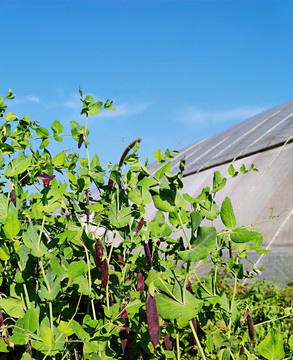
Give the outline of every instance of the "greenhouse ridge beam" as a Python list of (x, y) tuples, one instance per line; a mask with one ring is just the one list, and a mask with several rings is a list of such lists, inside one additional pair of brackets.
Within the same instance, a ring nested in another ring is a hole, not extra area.
[(237, 158), (233, 157), (224, 161), (216, 163), (211, 164), (211, 165), (200, 168), (194, 171), (189, 172), (183, 174), (183, 177), (185, 177), (202, 172), (212, 168), (214, 168), (218, 166), (223, 165), (234, 162), (235, 160), (239, 160), (259, 153), (263, 153), (272, 149), (273, 149), (284, 146), (293, 142), (293, 137), (291, 137), (285, 142), (278, 143), (267, 147), (262, 149), (256, 150), (246, 154), (238, 156)]

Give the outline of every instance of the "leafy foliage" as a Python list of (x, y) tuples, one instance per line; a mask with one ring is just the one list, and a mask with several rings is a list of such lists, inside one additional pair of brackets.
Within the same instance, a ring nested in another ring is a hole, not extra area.
[[(240, 325), (244, 312), (243, 302), (236, 296), (237, 280), (253, 276), (251, 271), (245, 271), (241, 262), (247, 251), (254, 250), (261, 251), (262, 235), (248, 226), (237, 227), (231, 200), (227, 197), (220, 206), (215, 201), (216, 194), (234, 177), (256, 170), (253, 165), (248, 171), (244, 165), (237, 172), (231, 164), (228, 170), (230, 178), (223, 177), (217, 170), (214, 175), (212, 189), (205, 187), (195, 199), (183, 191), (184, 159), (180, 163), (177, 174), (170, 173), (172, 157), (177, 151), (166, 150), (165, 155), (158, 149), (155, 154), (157, 172), (153, 172), (147, 161), (142, 162), (137, 153), (140, 139), (135, 140), (125, 149), (118, 164), (108, 164), (108, 170), (101, 166), (97, 154), (91, 158), (88, 149), (90, 132), (87, 126), (88, 116), (97, 114), (105, 110), (114, 110), (112, 101), (96, 101), (90, 94), (84, 97), (80, 89), (82, 107), (81, 114), (85, 116), (85, 125), (70, 122), (71, 136), (78, 149), (84, 146), (88, 158), (80, 158), (78, 152), (64, 150), (52, 158), (48, 146), (51, 140), (62, 143), (64, 127), (56, 119), (48, 130), (26, 115), (21, 119), (10, 112), (6, 113), (1, 126), (0, 159), (2, 182), (0, 196), (0, 266), (2, 274), (0, 281), (0, 325), (2, 336), (0, 343), (0, 359), (30, 359), (190, 359), (254, 359), (258, 351), (265, 359), (278, 359), (285, 354), (292, 354), (292, 337), (284, 341), (284, 345), (280, 346), (280, 332), (272, 331), (265, 337), (255, 332), (260, 341), (258, 346), (248, 337), (247, 326)], [(214, 264), (213, 275), (201, 280), (196, 276), (195, 262), (209, 258)], [(222, 288), (218, 280), (221, 268), (235, 281), (232, 293)], [(5, 99), (0, 98), (1, 118), (7, 109), (6, 101), (15, 97), (10, 89)], [(212, 223), (218, 217), (222, 218), (223, 229), (216, 229)], [(246, 309), (246, 319), (255, 315), (255, 308)], [(148, 216), (154, 207), (157, 211), (153, 219)], [(34, 147), (36, 136), (40, 141), (39, 147)], [(262, 330), (261, 319), (255, 325)], [(93, 187), (97, 189), (98, 196), (93, 196)], [(286, 312), (291, 315), (291, 307)]]

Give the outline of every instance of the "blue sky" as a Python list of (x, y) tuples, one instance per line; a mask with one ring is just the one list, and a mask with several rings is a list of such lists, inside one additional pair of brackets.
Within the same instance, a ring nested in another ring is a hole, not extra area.
[[(136, 138), (141, 138), (141, 156), (152, 159), (155, 149), (179, 149), (211, 135), (264, 110), (293, 98), (293, 30), (292, 23), (293, 1), (159, 1), (105, 1), (85, 0), (59, 1), (1, 0), (0, 7), (1, 21), (0, 94), (5, 96), (9, 87), (15, 91), (16, 98), (8, 109), (20, 117), (27, 113), (32, 120), (40, 120), (44, 126), (50, 126), (56, 118), (62, 122), (68, 132), (70, 120), (75, 120), (83, 124), (84, 119), (79, 116), (81, 105), (78, 92), (79, 87), (87, 94), (91, 94), (98, 100), (114, 99), (116, 111), (102, 113), (89, 119), (91, 154), (97, 153), (102, 163), (118, 161), (125, 147)], [(69, 144), (52, 143), (52, 153), (68, 148)]]

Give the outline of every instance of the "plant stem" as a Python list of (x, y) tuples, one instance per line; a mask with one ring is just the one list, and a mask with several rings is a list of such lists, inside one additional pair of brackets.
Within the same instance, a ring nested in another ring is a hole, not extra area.
[(213, 295), (216, 296), (216, 287), (217, 273), (217, 265), (215, 265), (214, 277), (213, 282)]
[(229, 328), (229, 336), (231, 335), (232, 319), (232, 313), (234, 306), (235, 299), (237, 287), (237, 276), (234, 272), (234, 280), (233, 295), (231, 300), (230, 311)]
[(179, 339), (179, 335), (177, 331), (176, 336), (176, 341), (177, 355), (177, 360), (180, 360), (180, 348)]
[(199, 351), (200, 352), (203, 359), (206, 360), (207, 360), (205, 356), (204, 352), (199, 341), (197, 334), (193, 325), (192, 321), (190, 319), (189, 324), (190, 326), (194, 337), (196, 341)]
[(185, 299), (186, 301), (186, 286), (189, 275), (190, 266), (190, 262), (188, 262), (187, 265), (186, 274), (183, 287), (183, 304), (187, 303), (186, 302)]
[[(51, 293), (51, 290), (50, 285), (46, 276), (42, 262), (40, 259), (39, 264), (42, 274), (43, 278), (45, 282), (48, 292)], [(50, 318), (51, 329), (53, 330), (53, 314), (52, 303), (50, 300), (49, 304)]]
[[(90, 262), (89, 253), (87, 248), (85, 244), (83, 244), (85, 250), (87, 262), (88, 270), (88, 288), (91, 293), (92, 288), (91, 273)], [(93, 315), (94, 320), (96, 320), (96, 314), (93, 299), (91, 299), (91, 304)]]
[(228, 348), (229, 351), (232, 358), (232, 360), (235, 360), (235, 357), (234, 357), (232, 352), (230, 348)]
[(44, 214), (42, 222), (41, 229), (38, 240), (38, 250), (40, 246), (40, 243), (42, 235), (44, 229), (44, 225), (46, 216)]
[[(88, 169), (91, 170), (90, 159), (88, 148), (89, 147), (85, 144), (86, 151), (88, 160)], [(87, 140), (87, 136), (86, 135), (87, 131), (88, 115), (87, 113), (85, 123), (85, 135), (84, 133), (85, 140)]]
[(178, 212), (178, 216), (179, 218), (180, 224), (184, 233), (188, 246), (189, 250), (191, 250), (191, 245), (185, 229), (180, 213), (181, 212)]
[(52, 303), (50, 300), (49, 305), (50, 319), (50, 325), (53, 332), (53, 310)]
[[(26, 305), (28, 306), (25, 307), (25, 302), (24, 304), (25, 310), (26, 308), (30, 308), (30, 301), (28, 292), (27, 288), (26, 283), (23, 283), (23, 287), (25, 295), (26, 301)], [(12, 248), (14, 253), (17, 260), (18, 267), (21, 272), (23, 272), (23, 269), (21, 265), (19, 259), (18, 261), (18, 256), (15, 249), (13, 242), (12, 240), (11, 244), (12, 242)], [(24, 302), (24, 300), (22, 301)]]

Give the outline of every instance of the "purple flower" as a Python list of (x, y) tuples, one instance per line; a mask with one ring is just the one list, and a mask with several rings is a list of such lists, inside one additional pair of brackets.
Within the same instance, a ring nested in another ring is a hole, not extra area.
[(50, 182), (55, 178), (55, 175), (53, 175), (51, 176), (45, 173), (42, 173), (38, 175), (39, 179), (43, 181), (43, 185), (46, 187), (49, 187)]
[(253, 269), (253, 273), (255, 276), (259, 276), (258, 277), (262, 275), (262, 273), (259, 269), (255, 268)]

